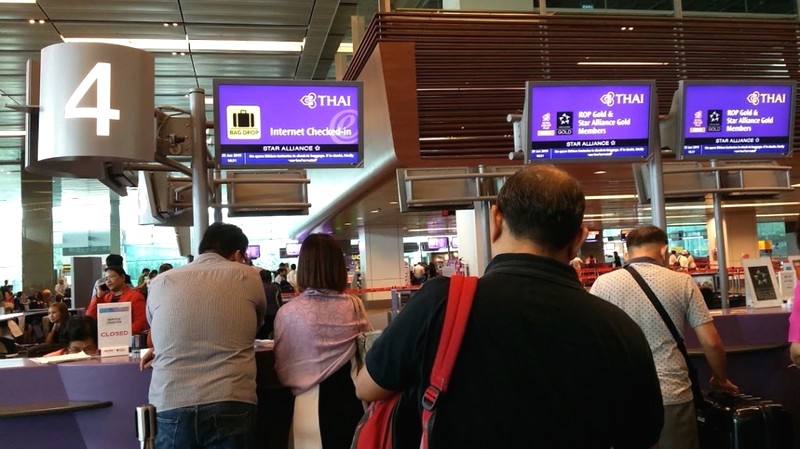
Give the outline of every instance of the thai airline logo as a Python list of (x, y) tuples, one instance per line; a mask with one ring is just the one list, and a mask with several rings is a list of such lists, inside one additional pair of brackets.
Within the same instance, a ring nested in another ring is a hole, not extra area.
[(540, 128), (545, 130), (549, 130), (552, 126), (551, 118), (551, 114), (550, 113), (546, 113), (542, 115), (541, 120)]
[(634, 93), (628, 94), (627, 93), (621, 94), (616, 93), (612, 91), (610, 91), (600, 97), (600, 102), (608, 107), (612, 107), (618, 104), (644, 104), (644, 94), (638, 94)]
[(758, 106), (760, 103), (771, 104), (784, 104), (786, 101), (786, 94), (772, 93), (763, 93), (756, 90), (748, 95), (746, 98), (747, 101), (754, 106)]
[(313, 92), (310, 92), (300, 98), (300, 103), (310, 109), (314, 109), (318, 107), (347, 107), (351, 106), (351, 97), (348, 95), (319, 95)]

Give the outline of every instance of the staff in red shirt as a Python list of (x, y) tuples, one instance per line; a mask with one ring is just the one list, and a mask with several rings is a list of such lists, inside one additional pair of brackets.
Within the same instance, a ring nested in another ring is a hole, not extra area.
[(132, 324), (132, 334), (140, 334), (150, 327), (147, 322), (145, 300), (142, 294), (135, 289), (129, 287), (126, 283), (126, 273), (122, 267), (114, 266), (110, 266), (105, 271), (104, 283), (110, 291), (103, 293), (98, 290), (92, 298), (86, 312), (87, 316), (97, 319), (97, 303), (131, 302)]

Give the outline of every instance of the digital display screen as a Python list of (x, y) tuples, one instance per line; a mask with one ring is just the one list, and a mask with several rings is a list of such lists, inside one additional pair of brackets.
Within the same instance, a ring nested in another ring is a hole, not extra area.
[(646, 158), (651, 150), (651, 135), (655, 120), (654, 82), (643, 81), (627, 83), (599, 83), (595, 84), (577, 83), (527, 83), (526, 111), (528, 115), (529, 161), (575, 161), (586, 162), (590, 160), (634, 160)]
[(592, 243), (593, 242), (597, 242), (600, 232), (601, 231), (595, 230), (589, 230), (585, 241), (588, 242)]
[(219, 169), (275, 167), (359, 167), (363, 161), (362, 125), (363, 121), (362, 86), (357, 82), (339, 82), (214, 80), (214, 100), (216, 156)]
[(258, 259), (260, 256), (260, 245), (251, 245), (247, 247), (246, 254), (247, 257), (252, 260)]
[(768, 158), (791, 155), (794, 120), (794, 82), (770, 84), (761, 83), (711, 84), (707, 82), (697, 83), (683, 81), (681, 85), (682, 99), (681, 131), (682, 135), (681, 156), (691, 158), (741, 157), (748, 158), (763, 156)]
[(301, 247), (301, 243), (288, 243), (285, 249), (287, 257), (288, 256), (298, 256), (300, 252)]
[(435, 238), (429, 238), (427, 244), (428, 242), (428, 249), (431, 250), (445, 249), (448, 248), (448, 237), (437, 237)]
[(455, 250), (459, 249), (459, 241), (457, 236), (455, 236), (451, 238), (450, 244), (450, 248)]

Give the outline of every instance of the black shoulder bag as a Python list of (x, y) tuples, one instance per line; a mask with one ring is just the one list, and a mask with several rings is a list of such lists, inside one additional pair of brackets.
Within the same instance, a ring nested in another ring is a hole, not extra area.
[(705, 402), (697, 376), (697, 372), (690, 359), (683, 339), (677, 330), (672, 320), (658, 299), (653, 291), (636, 270), (630, 264), (623, 267), (627, 270), (639, 285), (657, 311), (672, 335), (677, 344), (677, 346), (684, 358), (687, 366), (695, 408), (699, 410), (705, 408)]

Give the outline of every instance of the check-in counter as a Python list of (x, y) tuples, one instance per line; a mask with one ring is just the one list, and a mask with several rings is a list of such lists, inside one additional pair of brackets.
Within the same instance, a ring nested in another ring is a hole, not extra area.
[[(764, 397), (783, 404), (791, 416), (795, 435), (795, 448), (800, 449), (800, 369), (792, 366), (789, 358), (787, 342), (789, 311), (780, 307), (759, 309), (739, 308), (730, 309), (726, 312), (716, 310), (712, 312), (714, 323), (720, 335), (727, 354), (728, 368), (728, 376), (744, 393)], [(694, 332), (688, 327), (684, 332), (687, 347), (693, 362), (697, 368), (701, 388), (708, 389), (711, 373)]]
[[(135, 433), (134, 411), (137, 406), (147, 403), (151, 370), (139, 371), (138, 360), (125, 357), (110, 357), (52, 365), (39, 365), (24, 358), (0, 360), (0, 447), (41, 448), (52, 447), (98, 449), (136, 449), (140, 447)], [(257, 385), (259, 400), (257, 435), (258, 447), (286, 448), (293, 409), (293, 397), (290, 391), (278, 383), (274, 370), (274, 356), (272, 351), (257, 351), (256, 358), (258, 369)]]

